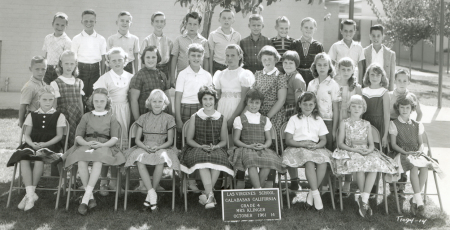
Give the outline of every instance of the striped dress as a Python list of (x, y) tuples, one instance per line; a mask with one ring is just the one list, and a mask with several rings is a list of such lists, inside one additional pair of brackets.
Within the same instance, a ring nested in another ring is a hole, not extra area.
[[(282, 165), (282, 158), (272, 150), (267, 148), (262, 150), (256, 150), (248, 148), (242, 147), (237, 148), (229, 149), (228, 154), (230, 155), (229, 159), (235, 170), (244, 171), (251, 167), (268, 168), (276, 170), (280, 172), (285, 172), (286, 170)], [(242, 142), (248, 145), (256, 143), (265, 144), (265, 132), (264, 127), (266, 124), (267, 118), (261, 114), (259, 124), (250, 124), (246, 115), (241, 115), (240, 118), (242, 125), (242, 130), (240, 138)]]
[[(225, 172), (233, 176), (234, 172), (230, 163), (228, 160), (226, 151), (221, 148), (208, 152), (200, 148), (196, 148), (186, 145), (183, 149), (180, 158), (180, 169), (185, 173), (190, 174), (194, 172), (195, 170), (208, 168)], [(221, 132), (224, 117), (221, 114), (219, 119), (215, 120), (211, 119), (212, 118), (202, 119), (197, 113), (195, 116), (195, 128), (194, 141), (200, 145), (216, 145), (220, 142)]]

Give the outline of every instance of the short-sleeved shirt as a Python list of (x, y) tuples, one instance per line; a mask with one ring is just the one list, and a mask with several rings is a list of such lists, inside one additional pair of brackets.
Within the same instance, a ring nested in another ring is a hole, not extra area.
[(173, 42), (165, 35), (164, 34), (160, 37), (157, 36), (153, 33), (152, 33), (144, 39), (142, 44), (140, 53), (142, 54), (142, 53), (148, 46), (152, 46), (152, 45), (157, 47), (159, 51), (161, 56), (161, 61), (157, 64), (164, 65), (162, 64), (166, 64), (170, 61), (170, 57), (173, 47)]
[[(390, 121), (389, 130), (389, 134), (395, 135), (396, 136), (398, 135), (398, 131), (396, 126), (394, 122), (392, 121)], [(418, 122), (419, 125), (418, 134), (421, 135), (424, 133), (424, 127), (422, 123)], [(411, 119), (406, 122), (400, 117), (396, 118), (402, 123), (412, 124), (412, 123)]]
[(243, 68), (249, 70), (253, 73), (264, 68), (261, 61), (257, 58), (258, 54), (262, 48), (266, 45), (272, 45), (272, 42), (266, 37), (260, 34), (260, 35), (257, 41), (253, 40), (252, 35), (249, 36), (245, 38), (240, 41), (240, 47), (242, 48), (243, 52), (243, 61), (244, 65)]
[(28, 82), (27, 81), (23, 87), (22, 86), (21, 93), (20, 104), (23, 104), (27, 105), (27, 110), (28, 112), (32, 111), (36, 111), (39, 107), (39, 99), (38, 92), (41, 88), (45, 86), (45, 83), (41, 80), (36, 79), (32, 76)]
[(317, 116), (316, 119), (310, 114), (309, 116), (302, 115), (300, 119), (296, 116), (292, 116), (289, 120), (285, 130), (285, 132), (293, 135), (293, 141), (304, 141), (309, 140), (315, 142), (319, 142), (319, 137), (328, 134), (329, 132), (324, 122), (321, 117)]
[(139, 109), (140, 114), (146, 113), (147, 109), (145, 106), (145, 102), (146, 100), (154, 89), (159, 89), (165, 91), (170, 89), (170, 84), (167, 78), (164, 73), (157, 69), (150, 69), (146, 67), (142, 67), (137, 73), (131, 80), (129, 88), (139, 90), (140, 94), (138, 99)]
[(241, 37), (240, 33), (231, 28), (231, 33), (228, 35), (224, 34), (221, 27), (219, 27), (219, 28), (212, 32), (210, 34), (208, 38), (208, 44), (210, 49), (215, 51), (214, 52), (214, 57), (212, 57), (215, 62), (226, 65), (225, 64), (225, 50), (227, 46), (231, 44), (235, 44), (239, 45), (241, 38)]
[(390, 117), (391, 119), (395, 119), (399, 116), (398, 115), (394, 108), (394, 105), (399, 97), (402, 96), (406, 96), (404, 95), (410, 94), (413, 99), (417, 104), (418, 102), (418, 100), (414, 93), (410, 93), (406, 88), (406, 92), (403, 94), (397, 93), (399, 92), (395, 89), (394, 91), (389, 92), (390, 102)]
[(198, 96), (197, 96), (200, 88), (205, 85), (212, 85), (212, 78), (210, 73), (206, 71), (201, 67), (197, 74), (189, 65), (187, 68), (181, 71), (177, 79), (176, 86), (176, 92), (183, 92), (181, 103), (186, 104), (199, 104)]
[(311, 81), (308, 86), (307, 91), (311, 91), (315, 93), (317, 98), (317, 105), (319, 109), (319, 113), (323, 120), (333, 120), (333, 111), (332, 106), (334, 102), (340, 101), (339, 97), (340, 87), (338, 83), (335, 80), (328, 76), (326, 79), (319, 83), (319, 78), (316, 78)]
[(42, 50), (47, 53), (47, 57), (46, 55), (48, 65), (57, 65), (59, 61), (60, 55), (66, 50), (70, 50), (71, 48), (71, 39), (66, 35), (68, 34), (64, 33), (60, 36), (56, 37), (53, 32), (52, 34), (49, 34), (45, 37), (43, 46)]
[[(60, 113), (60, 114), (57, 121), (57, 127), (66, 127), (66, 119), (63, 113)], [(34, 112), (41, 114), (52, 114), (56, 112), (56, 109), (52, 108), (49, 111), (45, 112), (40, 108)], [(24, 126), (25, 125), (30, 127), (33, 126), (32, 122), (31, 113), (30, 115), (29, 113), (24, 122)]]
[[(65, 83), (70, 85), (74, 85), (76, 81), (76, 78), (72, 77), (73, 78), (67, 78), (63, 76), (59, 76), (58, 78), (62, 80)], [(57, 84), (55, 81), (53, 81), (49, 84), (54, 88), (55, 92), (55, 97), (57, 98), (61, 97), (58, 85)], [(81, 86), (80, 89), (80, 93), (81, 95), (85, 95), (84, 90), (83, 92), (84, 85), (83, 81), (80, 81)]]
[(342, 40), (333, 44), (330, 49), (328, 54), (333, 61), (337, 62), (341, 59), (345, 57), (348, 57), (352, 59), (356, 65), (361, 61), (365, 59), (363, 48), (359, 42), (353, 41), (352, 42), (349, 48), (343, 40)]
[[(252, 113), (248, 111), (247, 110), (244, 114), (247, 118), (248, 119), (248, 123), (253, 124), (260, 124), (260, 120), (261, 115), (259, 112), (255, 113)], [(242, 130), (243, 127), (242, 122), (240, 116), (237, 116), (234, 121), (233, 124), (233, 128), (235, 129)], [(270, 130), (272, 127), (272, 123), (271, 123), (269, 118), (267, 116), (266, 119), (266, 123), (264, 127), (264, 131), (270, 131)]]
[(91, 35), (88, 34), (83, 30), (80, 34), (76, 35), (72, 40), (71, 50), (77, 54), (77, 61), (82, 63), (93, 64), (102, 61), (102, 55), (105, 55), (107, 47), (105, 38), (94, 31)]
[(295, 105), (295, 92), (300, 91), (300, 92), (304, 92), (306, 90), (306, 86), (305, 82), (303, 78), (297, 71), (293, 71), (293, 72), (288, 74), (288, 73), (285, 74), (286, 76), (288, 86), (286, 99), (285, 103), (286, 105), (293, 104)]
[(136, 36), (127, 32), (127, 34), (123, 35), (118, 32), (118, 33), (115, 34), (108, 37), (107, 42), (107, 50), (109, 50), (114, 47), (121, 47), (128, 54), (128, 58), (127, 61), (132, 63), (135, 59), (134, 54), (139, 53), (139, 38)]
[(199, 34), (194, 38), (192, 39), (186, 34), (183, 35), (176, 38), (173, 44), (173, 48), (171, 54), (174, 55), (178, 55), (177, 62), (177, 76), (183, 70), (189, 66), (188, 55), (187, 50), (188, 52), (188, 46), (191, 44), (196, 43), (200, 44), (204, 47), (205, 51), (204, 58), (209, 58), (210, 54), (209, 51), (208, 40)]
[(237, 69), (233, 70), (226, 69), (222, 71), (217, 70), (213, 77), (213, 82), (215, 89), (219, 89), (223, 92), (241, 92), (241, 87), (250, 87), (255, 83), (255, 78), (253, 74), (248, 70), (243, 69), (242, 67), (238, 67)]

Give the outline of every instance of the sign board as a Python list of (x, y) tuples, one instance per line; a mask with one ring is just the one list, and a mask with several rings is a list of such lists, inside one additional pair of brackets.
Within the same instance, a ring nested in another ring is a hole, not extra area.
[(281, 220), (281, 216), (279, 190), (278, 188), (268, 188), (264, 189), (246, 189), (226, 190), (222, 190), (222, 217), (223, 221), (230, 221), (234, 222), (241, 221), (266, 220)]

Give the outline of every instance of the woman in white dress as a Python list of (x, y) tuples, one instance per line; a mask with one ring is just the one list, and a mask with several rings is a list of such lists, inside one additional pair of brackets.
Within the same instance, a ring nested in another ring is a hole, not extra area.
[[(127, 60), (127, 54), (121, 47), (113, 47), (107, 54), (110, 70), (103, 75), (94, 83), (93, 87), (94, 89), (101, 88), (106, 88), (111, 99), (111, 109), (112, 113), (116, 118), (122, 129), (121, 137), (122, 137), (123, 148), (127, 147), (128, 135), (128, 129), (130, 125), (130, 108), (128, 100), (128, 92), (131, 79), (133, 75), (124, 70), (124, 66)], [(102, 180), (100, 184), (100, 194), (104, 196), (108, 195), (108, 192), (103, 190), (108, 190), (107, 180)], [(111, 177), (115, 178), (117, 174), (117, 167), (111, 167)], [(109, 189), (113, 190), (116, 186), (116, 180), (110, 180)], [(106, 178), (108, 169), (109, 168), (103, 167), (101, 176)]]
[(244, 108), (244, 101), (240, 99), (245, 97), (247, 92), (255, 80), (253, 73), (250, 71), (242, 68), (243, 56), (243, 52), (240, 46), (235, 44), (231, 44), (226, 47), (225, 55), (226, 53), (226, 63), (228, 67), (222, 71), (216, 71), (213, 77), (213, 83), (218, 93), (219, 99), (217, 110), (222, 114), (227, 121), (227, 125), (229, 129), (232, 127), (235, 117), (240, 115)]

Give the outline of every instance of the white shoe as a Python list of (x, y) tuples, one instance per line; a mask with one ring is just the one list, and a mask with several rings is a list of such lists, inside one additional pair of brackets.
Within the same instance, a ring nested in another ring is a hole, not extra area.
[(293, 204), (297, 204), (295, 203), (301, 202), (301, 198), (300, 194), (295, 194), (297, 195), (293, 198), (292, 203)]
[(213, 194), (211, 193), (210, 193), (206, 203), (205, 205), (205, 209), (209, 209), (214, 208), (216, 204), (217, 204)]
[(199, 197), (199, 202), (201, 205), (205, 205), (207, 202), (207, 196), (205, 194), (201, 194)]
[(24, 196), (24, 197), (18, 205), (18, 207), (21, 211), (22, 210), (25, 208), (25, 204), (26, 204), (28, 197), (27, 199), (27, 195)]
[(28, 198), (24, 208), (24, 211), (27, 211), (34, 207), (34, 204), (37, 199), (38, 199), (37, 195), (33, 194), (34, 195), (30, 198)]

